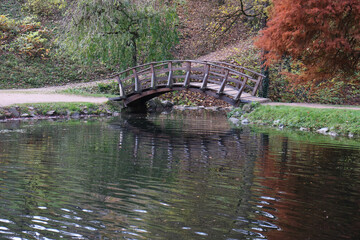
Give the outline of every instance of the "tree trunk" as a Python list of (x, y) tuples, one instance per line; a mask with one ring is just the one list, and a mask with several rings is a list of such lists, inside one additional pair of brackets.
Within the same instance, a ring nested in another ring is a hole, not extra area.
[(137, 49), (136, 38), (137, 40), (136, 36), (133, 36), (131, 39), (133, 47), (132, 52), (132, 62), (133, 66), (137, 66)]

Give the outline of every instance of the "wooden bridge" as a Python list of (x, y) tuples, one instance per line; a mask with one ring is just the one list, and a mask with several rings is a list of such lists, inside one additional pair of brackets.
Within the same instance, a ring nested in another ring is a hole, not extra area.
[(220, 99), (234, 106), (238, 106), (242, 102), (266, 102), (270, 99), (256, 97), (256, 94), (261, 84), (262, 80), (265, 76), (249, 69), (231, 64), (222, 62), (216, 62), (189, 60), (168, 60), (170, 61), (153, 62), (131, 68), (114, 75), (117, 79), (119, 86), (120, 96), (109, 100), (123, 101), (125, 107), (138, 108), (145, 107), (145, 102), (155, 97), (168, 92), (188, 89), (195, 92), (201, 92), (215, 98)]

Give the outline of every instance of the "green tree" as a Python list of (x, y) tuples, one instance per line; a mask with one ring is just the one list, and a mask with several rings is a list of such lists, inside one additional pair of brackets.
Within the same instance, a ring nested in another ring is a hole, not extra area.
[(144, 62), (158, 60), (164, 60), (171, 57), (171, 48), (178, 42), (178, 36), (176, 27), (178, 20), (176, 12), (174, 7), (166, 5), (156, 0), (81, 0), (76, 2), (69, 12), (64, 24), (64, 37), (61, 41), (65, 51), (86, 64), (91, 64), (96, 60), (114, 69), (122, 69), (139, 64)]

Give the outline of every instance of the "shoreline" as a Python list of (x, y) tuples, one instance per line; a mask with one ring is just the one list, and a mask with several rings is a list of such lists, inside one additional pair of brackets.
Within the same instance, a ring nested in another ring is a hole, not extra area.
[[(244, 125), (253, 125), (264, 126), (275, 129), (286, 129), (298, 131), (316, 133), (333, 137), (341, 136), (345, 136), (349, 138), (360, 138), (360, 111), (344, 108), (311, 108), (300, 106), (277, 106), (266, 104), (262, 105), (258, 104), (245, 104), (241, 108), (227, 107), (215, 107), (172, 105), (165, 101), (153, 108), (148, 114), (197, 113), (201, 114), (208, 113), (224, 114), (230, 123), (235, 127), (241, 127)], [(0, 107), (0, 122), (31, 120), (58, 119), (80, 119), (92, 117), (115, 117), (126, 111), (122, 110), (121, 104), (114, 102), (108, 102), (104, 104), (88, 103), (81, 102), (79, 103), (47, 103), (25, 104), (13, 105), (5, 107)]]

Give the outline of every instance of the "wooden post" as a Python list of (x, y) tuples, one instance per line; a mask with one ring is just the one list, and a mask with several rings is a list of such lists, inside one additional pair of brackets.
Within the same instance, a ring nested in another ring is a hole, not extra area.
[(218, 95), (224, 94), (223, 93), (223, 92), (225, 88), (228, 78), (229, 74), (229, 70), (225, 70), (225, 75), (220, 87), (220, 88), (217, 93), (218, 93)]
[(186, 75), (185, 77), (183, 86), (185, 87), (189, 87), (190, 82), (191, 68), (191, 62), (186, 62)]
[(209, 77), (210, 66), (211, 65), (207, 64), (205, 66), (205, 72), (202, 84), (200, 89), (205, 90), (207, 86), (208, 77)]
[(168, 63), (169, 71), (168, 79), (167, 83), (167, 87), (171, 88), (173, 84), (173, 80), (172, 78), (173, 74), (172, 67), (172, 62), (170, 62)]
[[(235, 85), (237, 86), (236, 87), (239, 89), (241, 85), (240, 82)], [(240, 72), (245, 74), (244, 69), (241, 69)], [(239, 80), (241, 81), (242, 78), (245, 78), (243, 77), (240, 75), (239, 74), (240, 79)]]
[(141, 91), (141, 87), (140, 83), (136, 69), (135, 67), (133, 70), (133, 71), (135, 82), (135, 89), (134, 91), (138, 93), (142, 92)]
[(119, 76), (116, 77), (119, 87), (119, 90), (120, 98), (124, 99), (125, 98), (126, 98), (124, 89), (121, 81)]
[(259, 76), (257, 81), (255, 85), (251, 95), (254, 96), (255, 96), (256, 93), (259, 87), (261, 82), (262, 82), (263, 77), (261, 76)]
[(155, 71), (154, 66), (155, 65), (151, 64), (151, 87), (152, 89), (156, 89), (157, 88), (156, 79), (156, 75)]
[(248, 78), (246, 77), (244, 77), (244, 81), (242, 83), (241, 87), (238, 92), (235, 98), (235, 100), (239, 100), (244, 89), (246, 85)]

